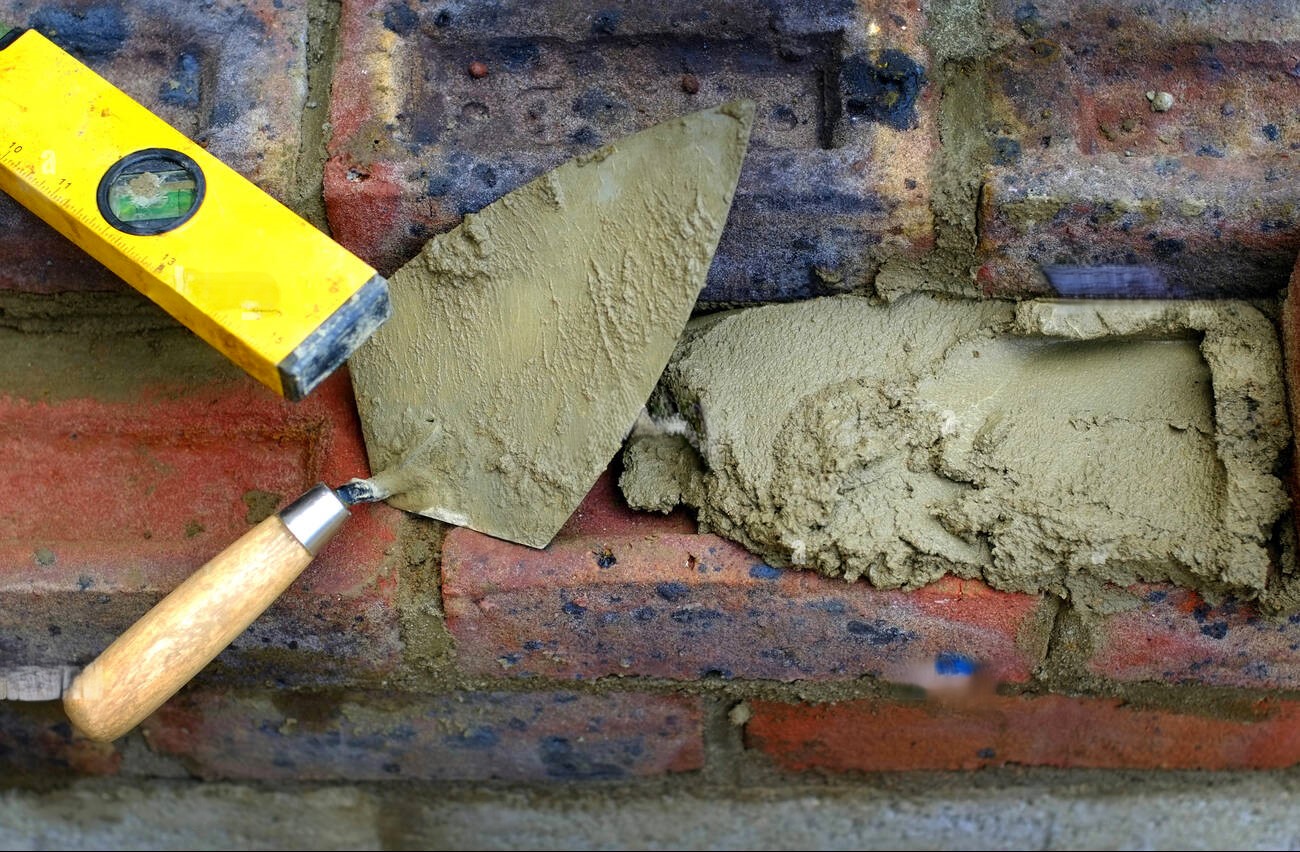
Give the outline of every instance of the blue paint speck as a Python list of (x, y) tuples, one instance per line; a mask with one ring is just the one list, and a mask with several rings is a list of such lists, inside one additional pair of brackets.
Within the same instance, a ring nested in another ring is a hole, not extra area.
[(979, 665), (974, 660), (962, 654), (953, 652), (940, 652), (935, 659), (935, 670), (937, 674), (945, 676), (969, 676), (974, 674)]
[(778, 579), (781, 575), (781, 571), (775, 567), (765, 564), (753, 565), (749, 570), (749, 576), (756, 579), (769, 580), (773, 580)]

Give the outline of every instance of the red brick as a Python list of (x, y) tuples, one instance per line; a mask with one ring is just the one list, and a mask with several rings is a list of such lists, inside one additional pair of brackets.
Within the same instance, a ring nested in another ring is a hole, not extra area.
[[(305, 98), (307, 3), (302, 0), (220, 0), (202, 5), (154, 1), (110, 5), (96, 0), (76, 0), (40, 5), (14, 0), (0, 0), (0, 21), (40, 29), (110, 81), (276, 197), (289, 201), (301, 138), (301, 124)], [(8, 197), (0, 193), (0, 234), (4, 234), (0, 289), (36, 292), (130, 290), (125, 284)]]
[[(0, 504), (0, 663), (61, 664), (88, 661), (158, 598), (261, 520), (253, 509), (276, 510), (318, 481), (336, 484), (368, 471), (346, 370), (333, 377), (302, 403), (287, 403), (254, 383), (185, 331), (175, 330), (103, 339), (82, 335), (0, 333), (0, 341), (21, 366), (0, 376), (0, 492), (16, 497)], [(395, 605), (397, 569), (389, 555), (402, 514), (384, 505), (358, 507), (344, 529), (272, 609), (220, 657), (240, 676), (315, 682), (391, 670), (400, 652)], [(169, 354), (150, 364), (149, 352)]]
[(115, 744), (91, 742), (75, 732), (56, 703), (0, 702), (0, 778), (9, 783), (25, 779), (45, 781), (64, 776), (109, 776), (118, 774), (124, 757)]
[(1228, 719), (1129, 706), (1119, 699), (1052, 695), (1033, 697), (988, 695), (978, 701), (960, 704), (895, 702), (868, 699), (821, 705), (751, 702), (752, 716), (745, 730), (746, 745), (769, 756), (778, 766), (791, 771), (823, 770), (836, 771), (965, 770), (1011, 765), (1071, 768), (1190, 769), (1218, 770), (1280, 768), (1300, 763), (1300, 703), (1278, 699), (1259, 699)]
[(1155, 681), (1165, 683), (1192, 683), (1222, 686), (1296, 689), (1300, 684), (1300, 615), (1278, 620), (1263, 618), (1252, 604), (1229, 602), (1212, 607), (1195, 592), (1174, 586), (1144, 585), (1131, 589), (1142, 598), (1138, 608), (1106, 616), (1095, 628), (1095, 649), (1087, 664), (1089, 671), (1116, 681)]
[(882, 591), (801, 571), (779, 571), (721, 537), (690, 533), (684, 515), (665, 518), (626, 510), (606, 474), (575, 517), (546, 550), (533, 550), (459, 528), (448, 535), (443, 548), (443, 596), (459, 664), (473, 674), (586, 679), (609, 675), (642, 675), (686, 680), (712, 676), (800, 680), (847, 679), (867, 675), (928, 685), (944, 672), (978, 666), (989, 679), (1026, 681), (1046, 649), (1044, 618), (1052, 604), (1041, 597), (997, 592), (978, 582), (951, 578), (912, 592)]
[[(1131, 50), (1162, 40), (1176, 40), (1188, 43), (1214, 43), (1219, 39), (1243, 42), (1300, 40), (1300, 24), (1290, 0), (1253, 0), (1248, 4), (1202, 5), (1166, 0), (1101, 0), (1083, 5), (1067, 0), (1036, 0), (1032, 4), (1019, 0), (994, 0), (990, 5), (994, 26), (1000, 35), (1023, 34), (1032, 37), (1053, 36), (1058, 29), (1073, 32), (1072, 40), (1095, 48), (1109, 44)], [(1072, 24), (1067, 28), (1058, 27), (1065, 20)]]
[(459, 693), (431, 696), (368, 694), (337, 695), (280, 693), (268, 697), (194, 691), (172, 702), (144, 723), (146, 738), (155, 751), (180, 758), (200, 778), (280, 781), (329, 780), (365, 781), (393, 779), (551, 781), (606, 780), (698, 770), (703, 764), (702, 715), (699, 698), (626, 693), (592, 695), (548, 691), (533, 693)]
[[(385, 272), (400, 266), (431, 235), (576, 154), (671, 117), (742, 96), (759, 101), (753, 144), (704, 298), (741, 301), (865, 287), (879, 263), (893, 257), (918, 257), (933, 245), (928, 166), (936, 150), (935, 98), (923, 79), (930, 59), (922, 38), (925, 20), (920, 8), (877, 2), (829, 7), (803, 3), (742, 0), (719, 6), (674, 1), (655, 4), (480, 2), (417, 8), (397, 17), (387, 0), (347, 0), (342, 9), (339, 64), (334, 78), (325, 191), (330, 224), (338, 239)], [(681, 87), (682, 73), (693, 73), (701, 85), (696, 95)], [(488, 67), (488, 75), (476, 78), (465, 70), (478, 61)], [(880, 58), (882, 48), (899, 52), (895, 68)], [(877, 22), (874, 36), (865, 37), (868, 19)], [(910, 78), (897, 69), (918, 69)]]
[[(980, 208), (980, 279), (986, 292), (999, 295), (1055, 292), (1041, 272), (1042, 265), (1143, 265), (1154, 277), (1081, 290), (1059, 286), (1064, 295), (1269, 296), (1284, 286), (1300, 242), (1300, 225), (1288, 187), (1300, 177), (1293, 150), (1300, 146), (1300, 123), (1288, 108), (1297, 87), (1293, 73), (1300, 37), (1293, 16), (1271, 3), (1230, 12), (1222, 23), (1179, 4), (1104, 3), (1081, 8), (1074, 2), (1023, 4), (1004, 0), (994, 13), (994, 29), (1004, 47), (986, 64), (991, 100), (989, 167)], [(1147, 92), (1171, 92), (1175, 105), (1165, 113), (1152, 111)]]

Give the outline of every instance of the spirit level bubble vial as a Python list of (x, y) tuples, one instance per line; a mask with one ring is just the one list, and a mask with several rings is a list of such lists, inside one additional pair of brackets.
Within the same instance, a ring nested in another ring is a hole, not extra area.
[(7, 29), (0, 23), (0, 188), (146, 295), (264, 384), (291, 400), (303, 397), (350, 355), (389, 316), (388, 284), (370, 267), (34, 30)]

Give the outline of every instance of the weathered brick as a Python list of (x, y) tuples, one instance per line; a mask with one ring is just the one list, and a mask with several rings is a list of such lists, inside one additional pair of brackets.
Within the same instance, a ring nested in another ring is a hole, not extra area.
[[(340, 63), (334, 79), (325, 199), (334, 236), (385, 272), (400, 266), (431, 235), (578, 153), (667, 118), (734, 98), (751, 97), (759, 103), (753, 143), (704, 298), (725, 301), (792, 297), (864, 286), (883, 258), (919, 255), (933, 244), (928, 175), (936, 137), (922, 12), (881, 2), (821, 4), (745, 0), (703, 5), (678, 2), (613, 7), (594, 2), (554, 4), (479, 2), (424, 7), (376, 0), (343, 3)], [(482, 62), (486, 75), (470, 75), (471, 64)], [(698, 92), (682, 84), (685, 73), (693, 76)]]
[[(986, 64), (990, 105), (987, 125), (989, 166), (979, 210), (981, 282), (988, 293), (1149, 296), (1269, 296), (1285, 285), (1300, 242), (1300, 224), (1289, 188), (1299, 176), (1293, 153), (1300, 145), (1300, 123), (1288, 106), (1296, 91), (1295, 61), (1300, 30), (1278, 2), (1200, 12), (1183, 4), (1103, 3), (1086, 6), (1062, 2), (1027, 4), (1002, 0), (993, 13), (993, 29), (1003, 46)], [(1105, 278), (1045, 277), (1044, 266), (1124, 266)], [(1147, 92), (1172, 94), (1173, 106), (1166, 111), (1154, 111)]]
[[(1032, 37), (1050, 36), (1056, 28), (1074, 34), (1070, 37), (1080, 44), (1096, 47), (1113, 44), (1132, 50), (1166, 39), (1209, 45), (1224, 40), (1239, 42), (1300, 41), (1300, 21), (1290, 0), (1253, 0), (1248, 4), (1206, 4), (1143, 0), (1106, 0), (1081, 6), (1068, 0), (994, 0), (989, 4), (996, 29), (1003, 35), (1016, 34)], [(1066, 21), (1070, 26), (1060, 27)]]
[[(177, 329), (127, 335), (0, 333), (0, 347), (11, 359), (0, 373), (0, 491), (10, 496), (0, 507), (0, 665), (86, 663), (156, 600), (264, 517), (319, 481), (336, 484), (366, 472), (366, 461), (346, 370), (333, 377), (302, 403), (287, 403), (256, 384), (187, 332)], [(219, 658), (240, 678), (280, 678), (288, 682), (330, 682), (392, 669), (400, 652), (395, 609), (397, 562), (389, 556), (402, 514), (384, 505), (357, 507), (344, 529), (274, 607)]]
[(1086, 665), (1091, 672), (1116, 681), (1148, 681), (1242, 687), (1296, 689), (1300, 683), (1300, 616), (1274, 620), (1261, 616), (1253, 604), (1228, 601), (1212, 607), (1196, 592), (1175, 586), (1143, 585), (1132, 588), (1142, 602), (1136, 608), (1105, 616), (1095, 627), (1095, 648)]
[(607, 474), (595, 487), (575, 517), (546, 550), (532, 550), (459, 528), (448, 535), (443, 547), (443, 596), (459, 664), (475, 674), (585, 679), (609, 675), (645, 675), (680, 679), (748, 677), (788, 681), (846, 679), (867, 675), (929, 686), (949, 675), (965, 676), (978, 669), (991, 680), (1024, 681), (1042, 658), (1046, 642), (1045, 615), (1053, 604), (1038, 596), (999, 593), (976, 581), (949, 578), (914, 592), (882, 591), (801, 571), (775, 569), (722, 537), (689, 533), (689, 520), (680, 514), (664, 518), (625, 509)]
[(10, 783), (26, 779), (47, 782), (61, 776), (106, 776), (118, 774), (124, 756), (115, 744), (92, 742), (76, 733), (58, 705), (53, 702), (29, 703), (0, 701), (0, 779)]
[[(124, 91), (277, 198), (289, 200), (300, 143), (302, 115), (306, 97), (307, 3), (302, 0), (219, 0), (198, 5), (154, 0), (127, 4), (88, 0), (72, 0), (40, 5), (22, 0), (0, 0), (0, 21), (40, 30)], [(0, 225), (5, 263), (0, 266), (0, 290), (35, 292), (125, 290), (129, 287), (8, 197), (0, 193)]]
[(157, 752), (181, 758), (193, 773), (204, 779), (311, 780), (389, 780), (393, 779), (555, 781), (618, 779), (700, 769), (703, 761), (702, 715), (699, 698), (631, 693), (593, 694), (496, 692), (429, 695), (278, 693), (268, 696), (193, 691), (173, 701), (144, 723), (145, 738)]
[(817, 705), (754, 701), (744, 736), (748, 747), (767, 754), (779, 767), (794, 771), (820, 770), (839, 771), (964, 770), (1010, 765), (1071, 768), (1202, 769), (1212, 770), (1276, 768), (1300, 764), (1300, 703), (1273, 699), (1257, 700), (1225, 718), (1129, 706), (1119, 699), (1049, 695), (1038, 697), (988, 695), (978, 701), (957, 704), (936, 702), (917, 703), (865, 700)]

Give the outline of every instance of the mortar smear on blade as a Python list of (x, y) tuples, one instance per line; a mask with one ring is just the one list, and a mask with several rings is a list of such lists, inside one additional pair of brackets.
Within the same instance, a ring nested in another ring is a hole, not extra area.
[(1084, 582), (1172, 581), (1213, 593), (1257, 597), (1269, 579), (1274, 524), (1289, 506), (1276, 470), (1290, 438), (1276, 332), (1267, 318), (1247, 304), (1231, 302), (1007, 302), (943, 300), (917, 294), (883, 305), (855, 296), (741, 310), (698, 318), (684, 335), (624, 456), (623, 492), (634, 507), (666, 511), (681, 503), (697, 507), (702, 528), (732, 538), (773, 562), (893, 588), (915, 588), (947, 574), (982, 578), (1000, 590), (1067, 592)]

